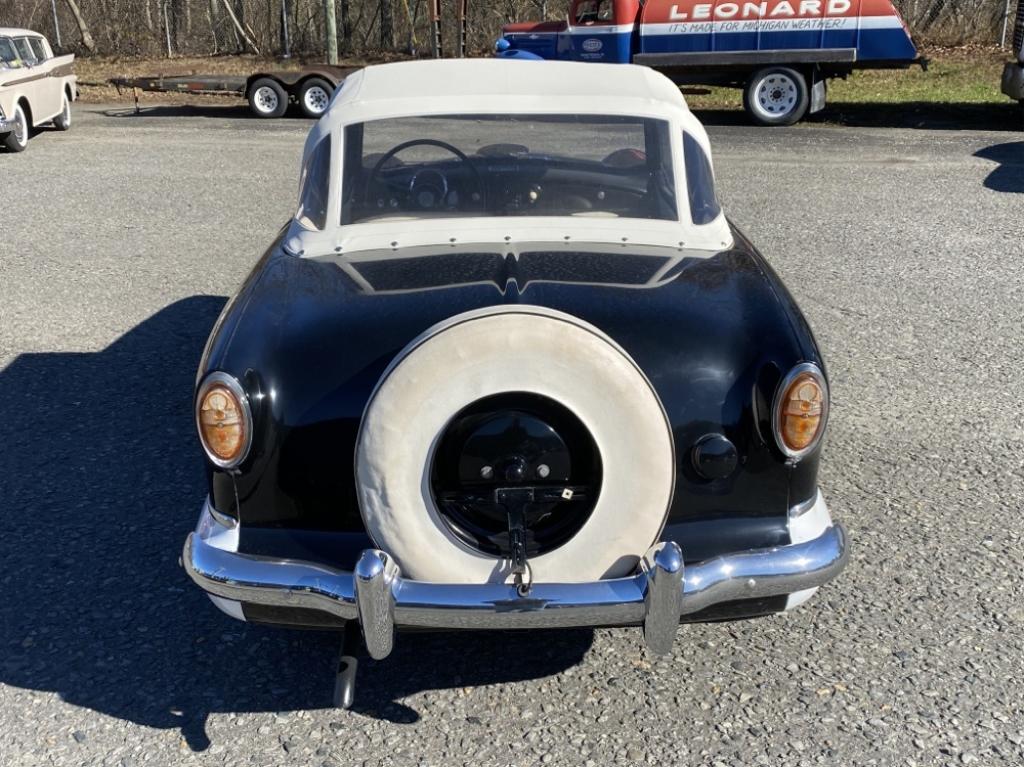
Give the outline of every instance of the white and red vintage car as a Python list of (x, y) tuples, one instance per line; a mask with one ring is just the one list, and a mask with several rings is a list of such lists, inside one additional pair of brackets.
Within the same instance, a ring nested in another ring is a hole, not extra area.
[(45, 37), (29, 30), (0, 27), (0, 144), (10, 151), (19, 152), (25, 149), (33, 129), (50, 122), (59, 130), (69, 130), (71, 123), (71, 103), (77, 96), (77, 79), (72, 70), (74, 55), (56, 56)]

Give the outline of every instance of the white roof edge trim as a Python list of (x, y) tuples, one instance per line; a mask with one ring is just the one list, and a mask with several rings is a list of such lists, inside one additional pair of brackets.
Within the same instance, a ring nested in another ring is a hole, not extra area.
[(385, 250), (401, 251), (408, 248), (477, 245), (489, 248), (516, 247), (522, 243), (550, 243), (552, 248), (577, 249), (583, 243), (621, 246), (626, 253), (631, 246), (657, 247), (714, 253), (733, 246), (732, 234), (723, 214), (716, 221), (706, 226), (683, 228), (678, 222), (641, 219), (552, 217), (505, 217), (391, 220), (342, 226), (322, 231), (311, 231), (293, 219), (284, 240), (284, 247), (290, 254), (306, 258), (320, 258), (333, 255)]

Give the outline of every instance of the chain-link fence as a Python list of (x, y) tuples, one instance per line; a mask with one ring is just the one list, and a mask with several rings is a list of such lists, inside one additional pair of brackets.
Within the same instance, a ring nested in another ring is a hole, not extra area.
[[(200, 55), (249, 51), (273, 56), (286, 52), (316, 56), (324, 50), (326, 2), (334, 2), (339, 44), (343, 55), (403, 53), (429, 48), (432, 0), (0, 0), (0, 25), (25, 26), (46, 33), (64, 49), (122, 55)], [(1017, 0), (993, 0), (895, 0), (898, 7), (916, 36), (948, 44), (970, 42), (999, 43), (1008, 11), (1012, 18)], [(565, 17), (569, 0), (468, 0), (466, 24), (468, 48), (473, 52), (486, 51), (499, 34), (501, 25), (507, 21)], [(458, 37), (460, 0), (442, 0), (442, 39), (453, 44)], [(1006, 30), (1007, 39), (1013, 32), (1012, 21)]]

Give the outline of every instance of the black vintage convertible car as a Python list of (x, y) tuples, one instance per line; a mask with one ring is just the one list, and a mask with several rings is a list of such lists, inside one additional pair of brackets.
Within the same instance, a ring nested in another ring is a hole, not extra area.
[[(794, 608), (843, 568), (848, 553), (843, 527), (833, 523), (816, 481), (830, 398), (824, 364), (807, 322), (764, 258), (727, 220), (716, 198), (707, 135), (671, 82), (643, 67), (487, 60), (403, 63), (368, 68), (350, 77), (306, 142), (299, 208), (216, 322), (198, 371), (195, 414), (209, 474), (209, 496), (182, 556), (187, 573), (231, 616), (254, 622), (342, 629), (374, 658), (386, 657), (401, 627), (529, 629), (640, 625), (651, 652), (668, 652), (680, 622), (754, 617)], [(354, 663), (339, 678), (339, 704), (351, 703)]]

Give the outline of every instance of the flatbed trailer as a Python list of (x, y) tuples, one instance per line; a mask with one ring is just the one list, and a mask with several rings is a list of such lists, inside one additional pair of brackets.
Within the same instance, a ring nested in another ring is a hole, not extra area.
[(306, 67), (300, 70), (259, 71), (247, 76), (231, 75), (160, 75), (129, 78), (113, 78), (108, 81), (120, 90), (129, 88), (133, 91), (137, 112), (139, 107), (139, 92), (168, 92), (207, 95), (230, 95), (246, 99), (253, 114), (261, 118), (273, 118), (282, 116), (290, 105), (296, 105), (302, 114), (310, 118), (319, 118), (327, 108), (334, 93), (347, 76), (360, 68), (319, 65)]

